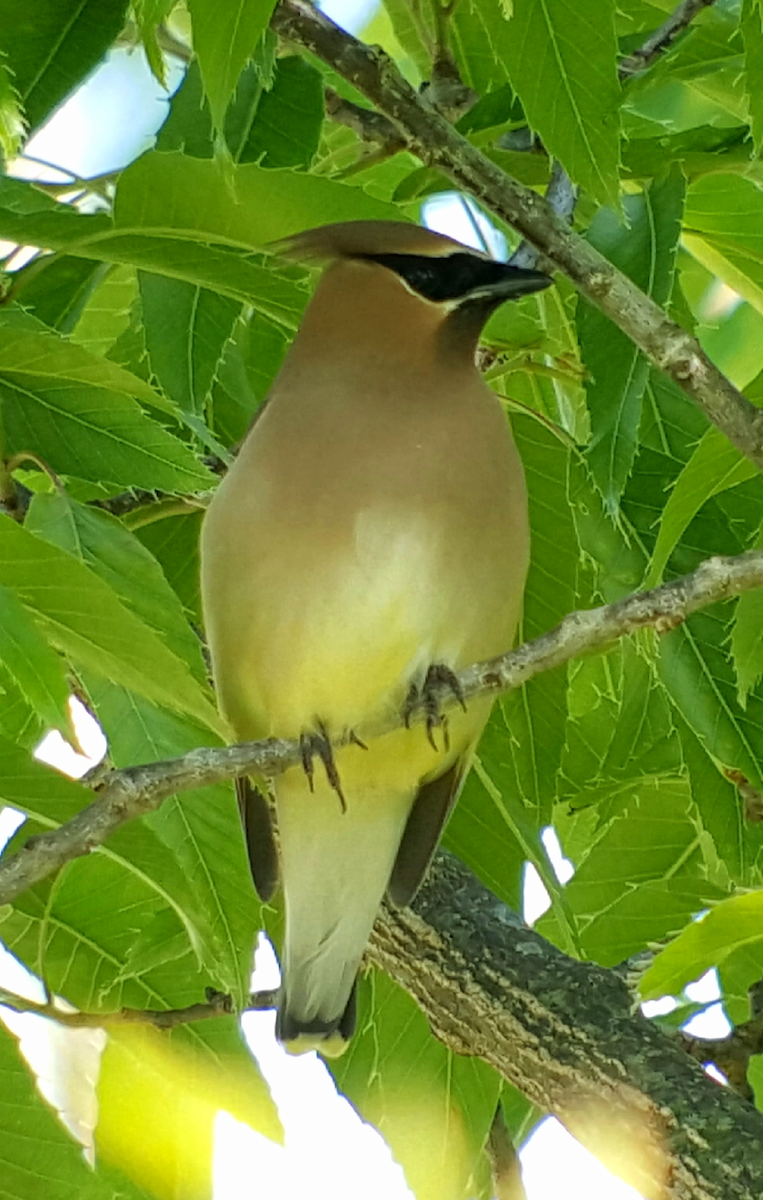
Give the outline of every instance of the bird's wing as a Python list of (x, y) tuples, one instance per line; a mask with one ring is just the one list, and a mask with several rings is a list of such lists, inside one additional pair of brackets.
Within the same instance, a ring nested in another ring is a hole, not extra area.
[(469, 756), (465, 755), (452, 764), (444, 773), (422, 785), (417, 794), (407, 821), (387, 888), (387, 897), (394, 906), (401, 907), (408, 905), (419, 888), (439, 841), (444, 826), (454, 806), (467, 770)]
[(259, 897), (264, 902), (270, 901), (277, 888), (279, 881), (279, 863), (269, 803), (266, 796), (247, 778), (235, 779), (236, 791), (245, 837), (252, 878)]

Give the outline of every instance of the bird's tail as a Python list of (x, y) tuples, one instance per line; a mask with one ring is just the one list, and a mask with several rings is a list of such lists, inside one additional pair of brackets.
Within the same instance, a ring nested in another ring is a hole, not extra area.
[(374, 788), (347, 790), (347, 808), (344, 812), (338, 795), (321, 779), (311, 793), (301, 772), (291, 770), (277, 782), (277, 804), (286, 919), (282, 972), (282, 984), (276, 1028), (277, 1037), (294, 1054), (315, 1048), (329, 1057), (343, 1052), (355, 1026), (355, 991), (358, 968), (389, 879), (413, 799), (412, 794), (382, 795)]

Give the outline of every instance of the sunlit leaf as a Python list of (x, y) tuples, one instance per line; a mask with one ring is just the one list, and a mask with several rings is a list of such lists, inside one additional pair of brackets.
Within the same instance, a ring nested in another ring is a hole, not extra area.
[(52, 648), (35, 625), (30, 615), (11, 590), (0, 583), (0, 661), (15, 680), (28, 701), (46, 724), (61, 731), (66, 736), (71, 736), (68, 700), (70, 689), (63, 660)]
[(738, 175), (718, 173), (702, 177), (690, 186), (687, 196), (683, 239), (686, 246), (699, 261), (747, 300), (758, 312), (763, 312), (763, 192), (750, 180)]
[(678, 477), (662, 513), (657, 540), (644, 586), (653, 586), (659, 582), (669, 558), (681, 536), (707, 500), (725, 490), (757, 476), (757, 468), (733, 446), (717, 427), (712, 426), (706, 432), (686, 466)]
[(358, 1032), (345, 1055), (329, 1063), (337, 1085), (364, 1117), (379, 1129), (405, 1171), (407, 1181), (418, 1200), (466, 1200), (474, 1195), (487, 1196), (482, 1153), (501, 1089), (501, 1079), (490, 1067), (476, 1059), (458, 1056), (430, 1036), (427, 1021), (411, 997), (380, 972), (372, 971), (362, 984)]
[(710, 968), (721, 964), (732, 953), (744, 947), (759, 947), (763, 939), (763, 891), (732, 897), (720, 902), (700, 920), (690, 924), (683, 933), (661, 952), (641, 980), (640, 991), (643, 1000), (676, 994), (687, 984), (699, 978)]
[(274, 0), (234, 0), (222, 7), (214, 0), (189, 0), (189, 10), (192, 16), (194, 49), (199, 61), (203, 81), (216, 129), (221, 133), (228, 103), (235, 90), (240, 74), (266, 29), (274, 6)]
[(274, 1141), (282, 1141), (281, 1127), (265, 1089), (253, 1090), (251, 1078), (238, 1078), (232, 1064), (224, 1074), (186, 1046), (174, 1045), (152, 1029), (124, 1029), (112, 1034), (103, 1057), (98, 1087), (99, 1119), (96, 1135), (98, 1152), (107, 1161), (119, 1166), (140, 1185), (148, 1188), (156, 1200), (174, 1200), (178, 1196), (208, 1196), (212, 1181), (214, 1122), (220, 1108)]
[(24, 132), (24, 123), (18, 95), (13, 85), (13, 76), (0, 55), (0, 153), (5, 160), (11, 158), (16, 154)]
[(186, 664), (166, 646), (159, 636), (124, 606), (111, 587), (89, 568), (64, 551), (35, 536), (8, 518), (0, 519), (0, 559), (3, 581), (41, 621), (52, 642), (67, 652), (74, 661), (174, 709), (194, 715), (206, 725), (219, 730), (224, 728), (205, 689), (195, 680)]
[(16, 1038), (0, 1024), (0, 1160), (2, 1167), (4, 1193), (15, 1200), (39, 1200), (42, 1194), (48, 1200), (111, 1200), (118, 1195), (121, 1200), (156, 1200), (155, 1196), (132, 1182), (117, 1170), (100, 1164), (96, 1173), (86, 1163), (81, 1149), (39, 1093), (29, 1069), (22, 1058)]
[(160, 636), (174, 654), (183, 659), (199, 682), (206, 683), (207, 674), (198, 637), (189, 626), (178, 598), (167, 582), (158, 563), (140, 541), (110, 514), (78, 503), (63, 494), (35, 495), (30, 505), (25, 525), (28, 530), (77, 558), (108, 583), (123, 603)]

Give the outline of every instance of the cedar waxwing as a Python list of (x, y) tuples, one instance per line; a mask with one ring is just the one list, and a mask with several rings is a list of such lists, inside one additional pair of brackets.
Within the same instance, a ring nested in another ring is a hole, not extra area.
[(426, 696), (427, 683), (510, 648), (519, 616), (530, 547), (523, 469), (502, 406), (475, 369), (475, 347), (485, 320), (500, 303), (549, 286), (548, 276), (503, 264), (416, 225), (390, 222), (352, 222), (309, 231), (284, 244), (292, 256), (330, 259), (269, 397), (207, 511), (202, 534), (202, 589), (207, 631), (220, 707), (239, 739), (301, 738), (305, 762), (274, 781), (275, 831), (265, 784), (238, 784), (253, 879), (263, 900), (271, 897), (281, 875), (285, 899), (285, 933), (276, 1035), (291, 1051), (341, 1052), (353, 1032), (356, 973), (382, 898), (405, 906), (417, 890), (459, 791), (492, 703), (480, 697), (448, 717), (447, 730), (417, 725), (330, 752), (329, 740), (402, 710), (413, 695)]

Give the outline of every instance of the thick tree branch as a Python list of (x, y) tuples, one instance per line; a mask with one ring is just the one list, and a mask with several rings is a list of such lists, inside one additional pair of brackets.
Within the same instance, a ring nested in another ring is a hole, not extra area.
[(390, 57), (379, 48), (361, 44), (304, 0), (281, 0), (271, 20), (275, 32), (316, 54), (366, 96), (399, 130), (408, 148), (426, 164), (442, 169), (460, 189), (469, 193), (513, 227), (572, 280), (584, 296), (599, 307), (640, 348), (653, 364), (667, 373), (746, 456), (763, 469), (763, 412), (750, 403), (711, 362), (697, 341), (666, 315), (649, 297), (556, 215), (546, 200), (507, 175), (464, 138), (407, 83)]
[[(166, 797), (178, 791), (214, 784), (232, 777), (250, 774), (273, 776), (302, 762), (299, 741), (269, 739), (222, 748), (198, 748), (179, 758), (107, 772), (96, 770), (88, 783), (99, 792), (95, 800), (58, 829), (31, 837), (13, 857), (0, 859), (0, 905), (5, 904), (71, 860), (98, 848), (122, 823), (156, 809)], [(463, 670), (458, 676), (464, 698), (498, 694), (514, 688), (582, 654), (602, 649), (625, 635), (649, 627), (666, 634), (698, 609), (763, 585), (763, 550), (732, 557), (708, 559), (695, 572), (650, 591), (637, 593), (617, 603), (569, 614), (554, 630), (503, 655)], [(425, 717), (420, 707), (409, 714), (393, 713), (377, 724), (356, 731), (361, 738), (379, 736), (401, 726), (405, 720), (417, 724)], [(446, 686), (439, 697), (444, 710), (455, 703), (451, 688)], [(354, 735), (347, 733), (335, 739), (335, 746), (347, 745)]]
[(368, 956), (416, 998), (437, 1037), (458, 1053), (480, 1056), (541, 1108), (552, 1113), (610, 1169), (652, 1200), (759, 1200), (763, 1192), (763, 1116), (738, 1095), (712, 1081), (674, 1039), (632, 1009), (629, 990), (616, 972), (569, 958), (525, 925), (452, 856), (441, 851), (411, 909), (382, 912), (372, 935)]

